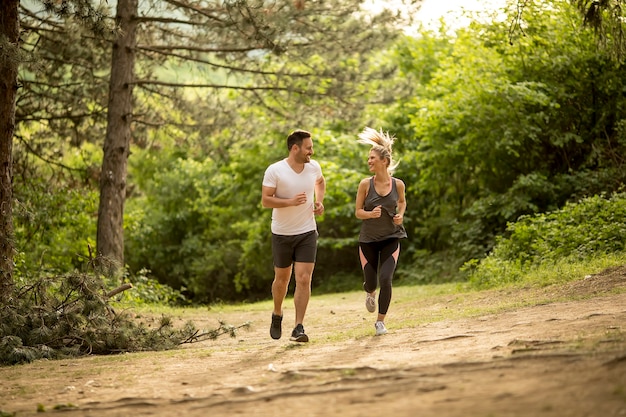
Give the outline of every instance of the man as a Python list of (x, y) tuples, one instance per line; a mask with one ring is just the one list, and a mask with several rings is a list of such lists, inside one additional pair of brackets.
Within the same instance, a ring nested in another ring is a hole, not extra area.
[(262, 207), (273, 209), (271, 226), (273, 259), (275, 276), (272, 285), (272, 293), (274, 305), (270, 329), (270, 334), (273, 339), (280, 339), (282, 334), (283, 302), (287, 293), (293, 269), (296, 284), (294, 293), (295, 325), (290, 340), (298, 342), (308, 342), (308, 337), (304, 331), (303, 322), (311, 292), (311, 280), (316, 258), (318, 232), (315, 217), (324, 213), (323, 202), (326, 184), (319, 163), (311, 158), (313, 154), (313, 141), (310, 133), (303, 130), (296, 130), (287, 137), (288, 157), (269, 166), (265, 172), (262, 185)]

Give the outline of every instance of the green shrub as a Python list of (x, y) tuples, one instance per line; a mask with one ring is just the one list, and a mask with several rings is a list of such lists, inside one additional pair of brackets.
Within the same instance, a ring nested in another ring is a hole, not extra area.
[(61, 274), (81, 269), (89, 258), (89, 247), (95, 248), (98, 205), (98, 192), (85, 188), (74, 188), (46, 183), (43, 179), (32, 179), (27, 187), (21, 187), (16, 196), (16, 203), (14, 213), (14, 224), (16, 247), (18, 252), (16, 256), (16, 279), (23, 279), (41, 274)]
[(188, 302), (186, 298), (181, 291), (174, 289), (167, 285), (159, 283), (156, 279), (150, 276), (150, 271), (146, 269), (142, 269), (136, 274), (128, 277), (127, 280), (133, 285), (132, 289), (122, 292), (118, 298), (135, 306), (147, 304), (154, 304), (169, 305), (173, 306), (187, 304)]
[(473, 260), (465, 264), (463, 269), (471, 271), (470, 282), (477, 286), (490, 287), (505, 283), (521, 281), (529, 271), (545, 265), (556, 265), (563, 262), (578, 262), (625, 252), (626, 218), (626, 193), (617, 193), (608, 198), (598, 195), (586, 198), (576, 203), (568, 203), (562, 209), (548, 213), (530, 216), (522, 216), (517, 222), (509, 224), (507, 228), (508, 237), (499, 237), (493, 251), (482, 261)]

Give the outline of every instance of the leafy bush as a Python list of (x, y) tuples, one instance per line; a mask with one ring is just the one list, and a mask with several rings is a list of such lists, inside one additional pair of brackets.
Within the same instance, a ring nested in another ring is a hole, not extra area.
[(95, 249), (98, 205), (98, 193), (94, 190), (47, 184), (43, 179), (32, 179), (26, 187), (22, 187), (16, 194), (17, 201), (14, 212), (15, 239), (18, 252), (16, 259), (16, 271), (17, 278), (36, 276), (40, 273), (51, 274), (60, 274), (80, 269), (89, 257), (89, 246)]
[[(553, 211), (585, 196), (615, 192), (626, 182), (623, 157), (626, 153), (624, 121), (626, 117), (625, 95), (617, 93), (626, 85), (625, 72), (598, 48), (591, 31), (580, 27), (580, 15), (570, 2), (528, 2), (524, 14), (525, 30), (509, 32), (507, 28), (512, 17), (484, 23), (476, 22), (449, 35), (443, 26), (438, 38), (435, 33), (422, 31), (420, 36), (401, 42), (396, 51), (396, 63), (401, 70), (400, 77), (414, 80), (409, 97), (402, 95), (386, 111), (385, 129), (398, 133), (400, 140), (395, 144), (403, 159), (399, 173), (407, 185), (408, 218), (405, 225), (415, 254), (442, 254), (455, 260), (482, 259), (495, 245), (497, 236), (505, 232), (506, 225), (524, 215)], [(597, 250), (605, 244), (589, 241), (577, 250)], [(511, 42), (502, 42), (508, 32)], [(566, 252), (571, 248), (566, 244), (561, 249)], [(390, 84), (404, 81), (393, 78)]]
[[(187, 298), (197, 303), (261, 299), (269, 296), (273, 273), (270, 232), (272, 210), (261, 207), (261, 188), (264, 171), (270, 163), (286, 156), (285, 134), (280, 133), (243, 143), (232, 143), (225, 152), (226, 158), (182, 158), (175, 154), (154, 156), (147, 152), (133, 169), (141, 183), (136, 195), (127, 201), (125, 216), (125, 260), (132, 270), (149, 269), (156, 280), (184, 293)], [(358, 145), (355, 137), (334, 137), (329, 131), (315, 135), (317, 151), (328, 184), (325, 200), (326, 212), (318, 221), (320, 236), (318, 262), (315, 269), (314, 285), (333, 287), (335, 283), (328, 283), (336, 273), (360, 275), (356, 240), (360, 223), (354, 216), (354, 199), (360, 177), (367, 175), (366, 159), (368, 148)]]
[(593, 258), (625, 251), (626, 219), (626, 193), (615, 193), (609, 198), (597, 195), (583, 199), (577, 203), (568, 203), (562, 209), (549, 213), (530, 216), (522, 216), (517, 222), (508, 224), (508, 237), (499, 237), (493, 250), (488, 257), (479, 262), (475, 260), (465, 264), (464, 269), (471, 270), (470, 282), (477, 286), (487, 287), (509, 282), (519, 281), (525, 272), (542, 265), (555, 264), (564, 260), (583, 261)]
[[(242, 255), (257, 261), (264, 254), (270, 253), (264, 246), (267, 234), (257, 235), (258, 227), (267, 217), (257, 215), (260, 211), (260, 180), (263, 170), (261, 164), (232, 163), (230, 167), (220, 167), (217, 162), (210, 158), (199, 161), (187, 158), (174, 158), (166, 164), (161, 161), (161, 170), (155, 172), (143, 187), (145, 194), (128, 201), (128, 209), (125, 214), (126, 251), (125, 258), (132, 270), (148, 269), (159, 282), (181, 291), (197, 302), (234, 299), (243, 291), (254, 287), (255, 277), (251, 275), (263, 270), (251, 262), (241, 265)], [(236, 284), (233, 278), (238, 273), (243, 274)], [(263, 256), (264, 260), (269, 260), (271, 269), (271, 257)]]
[(129, 276), (127, 279), (133, 286), (132, 290), (125, 291), (118, 297), (133, 305), (152, 304), (170, 305), (173, 306), (187, 304), (188, 301), (181, 291), (174, 289), (167, 285), (159, 283), (156, 279), (149, 276), (150, 271), (146, 269), (142, 269), (135, 275)]

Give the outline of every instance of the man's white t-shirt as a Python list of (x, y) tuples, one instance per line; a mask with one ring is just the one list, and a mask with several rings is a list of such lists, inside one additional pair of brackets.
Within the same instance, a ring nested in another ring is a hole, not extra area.
[(316, 229), (316, 223), (314, 213), (314, 197), (315, 183), (322, 175), (322, 171), (318, 162), (314, 160), (304, 164), (303, 172), (298, 173), (293, 170), (285, 159), (271, 165), (266, 169), (263, 180), (263, 186), (275, 188), (275, 196), (281, 198), (292, 198), (299, 193), (306, 192), (307, 202), (300, 205), (273, 209), (271, 228), (272, 233), (280, 235), (296, 235), (306, 233)]

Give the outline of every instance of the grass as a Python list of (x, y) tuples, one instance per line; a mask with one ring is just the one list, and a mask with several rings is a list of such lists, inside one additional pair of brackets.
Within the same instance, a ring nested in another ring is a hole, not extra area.
[[(400, 320), (400, 325), (415, 326), (441, 320), (467, 318), (550, 302), (563, 301), (563, 297), (571, 299), (571, 294), (565, 296), (557, 292), (553, 293), (541, 289), (582, 279), (612, 267), (626, 265), (626, 252), (602, 255), (582, 261), (563, 259), (554, 264), (542, 264), (522, 272), (516, 271), (519, 278), (515, 281), (500, 281), (496, 278), (506, 272), (501, 270), (502, 263), (496, 269), (487, 272), (497, 277), (487, 285), (474, 285), (470, 282), (458, 283), (407, 285), (396, 285), (393, 289), (391, 311), (395, 320)], [(184, 320), (205, 320), (210, 317), (216, 324), (222, 317), (229, 319), (251, 315), (265, 321), (268, 313), (272, 308), (272, 300), (268, 300), (252, 303), (236, 303), (232, 304), (218, 303), (206, 306), (175, 307), (164, 305), (129, 305), (122, 302), (114, 303), (116, 309), (131, 309), (139, 318), (154, 317), (165, 315)], [(337, 337), (342, 338), (359, 336), (360, 332), (349, 325), (354, 320), (350, 315), (340, 314), (346, 305), (357, 305), (361, 308), (363, 292), (359, 290), (311, 296), (310, 310), (321, 308), (334, 315), (334, 319), (338, 324), (347, 326), (345, 332)], [(292, 289), (284, 303), (286, 309), (292, 308)], [(240, 322), (226, 322), (232, 325), (243, 324)], [(523, 297), (514, 296), (523, 290)]]
[[(439, 321), (478, 317), (525, 307), (567, 300), (588, 297), (586, 293), (575, 294), (556, 290), (561, 285), (573, 282), (615, 266), (626, 264), (625, 256), (605, 256), (580, 263), (564, 261), (552, 266), (541, 266), (526, 272), (522, 281), (503, 283), (494, 288), (480, 289), (468, 283), (454, 283), (422, 285), (404, 285), (394, 287), (388, 319), (394, 328), (413, 328)], [(370, 326), (374, 316), (366, 312), (363, 306), (364, 296), (361, 290), (312, 296), (306, 316), (306, 327), (315, 327), (318, 335), (312, 343), (332, 343), (371, 336)], [(134, 307), (119, 305), (124, 308), (129, 307), (140, 317), (157, 317), (165, 314), (182, 323), (190, 320), (203, 329), (217, 328), (220, 321), (236, 327), (249, 320), (252, 332), (267, 326), (268, 317), (272, 309), (272, 300), (253, 303), (223, 304), (180, 308), (158, 305)], [(293, 314), (292, 291), (285, 301), (285, 326), (289, 329)], [(205, 353), (210, 356), (212, 348), (210, 342)], [(326, 327), (332, 322), (330, 331), (319, 332)], [(245, 330), (239, 329), (238, 334), (245, 334)], [(621, 287), (613, 291), (625, 291)], [(221, 338), (229, 337), (223, 334)]]
[(626, 253), (611, 253), (607, 254), (600, 254), (590, 258), (578, 259), (574, 257), (560, 258), (555, 262), (537, 262), (528, 266), (521, 266), (513, 262), (506, 261), (496, 258), (489, 257), (483, 260), (477, 269), (470, 274), (469, 281), (474, 288), (505, 288), (511, 286), (545, 286), (573, 281), (612, 267), (626, 265)]

